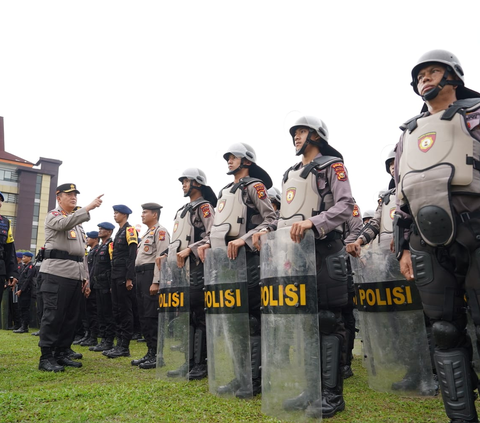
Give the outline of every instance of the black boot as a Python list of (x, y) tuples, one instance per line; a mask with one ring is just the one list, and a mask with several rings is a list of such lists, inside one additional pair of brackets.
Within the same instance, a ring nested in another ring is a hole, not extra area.
[(140, 358), (141, 359), (132, 360), (131, 363), (132, 366), (138, 366), (151, 358), (152, 354), (152, 351), (149, 347), (144, 357)]
[(60, 372), (64, 371), (64, 367), (58, 364), (53, 356), (52, 349), (45, 347), (41, 347), (41, 355), (39, 363), (39, 370), (43, 371), (54, 372)]
[(88, 347), (92, 346), (96, 346), (98, 343), (97, 337), (96, 335), (92, 335), (84, 341), (80, 343), (80, 346), (88, 346)]
[(65, 350), (67, 357), (73, 360), (74, 359), (82, 359), (83, 357), (83, 355), (74, 351), (70, 348), (68, 348)]
[(75, 361), (70, 358), (69, 357), (68, 353), (65, 349), (64, 351), (60, 351), (54, 354), (54, 357), (60, 366), (69, 367), (79, 368), (82, 367), (82, 363), (80, 362)]
[(340, 363), (341, 349), (341, 336), (333, 334), (326, 335), (322, 334), (321, 339), (322, 394), (322, 398), (315, 401), (307, 408), (305, 413), (307, 417), (314, 418), (328, 418), (333, 417), (336, 413), (345, 410), (345, 403), (343, 397), (343, 379), (341, 373)]
[(22, 324), (20, 328), (12, 331), (14, 332), (12, 333), (28, 333), (28, 326), (26, 324)]
[(109, 358), (128, 357), (130, 356), (129, 345), (130, 341), (128, 340), (122, 339), (121, 344), (121, 346), (117, 346), (112, 349), (113, 350), (106, 351), (105, 350), (103, 354)]
[(250, 336), (251, 352), (252, 379), (252, 389), (251, 393), (249, 387), (243, 386), (239, 388), (235, 394), (236, 398), (244, 399), (251, 398), (251, 395), (255, 396), (261, 393), (261, 336)]
[(116, 347), (113, 343), (113, 339), (109, 346), (111, 346), (112, 347), (108, 349), (104, 349), (101, 354), (107, 356), (108, 353), (112, 352), (116, 349), (121, 347), (122, 343), (122, 339), (121, 338), (117, 338), (117, 343)]
[(206, 334), (205, 329), (196, 329), (194, 339), (194, 363), (193, 367), (188, 374), (188, 380), (200, 380), (206, 378), (208, 375), (208, 369), (206, 359), (207, 359), (206, 340)]
[(142, 369), (154, 369), (157, 367), (157, 363), (156, 350), (150, 347), (149, 352), (149, 357), (144, 362), (140, 363), (138, 367)]
[(90, 332), (88, 331), (86, 331), (84, 335), (78, 339), (76, 337), (73, 343), (73, 345), (79, 345), (83, 342), (90, 337)]

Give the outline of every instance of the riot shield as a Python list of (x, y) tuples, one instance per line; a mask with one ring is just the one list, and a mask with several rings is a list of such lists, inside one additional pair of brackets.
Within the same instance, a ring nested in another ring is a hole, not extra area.
[(284, 410), (284, 401), (297, 396), (305, 390), (312, 398), (321, 399), (321, 374), (319, 329), (318, 325), (315, 248), (313, 232), (308, 230), (299, 245), (290, 240), (290, 228), (286, 227), (270, 233), (262, 238), (261, 259), (262, 338), (262, 413), (287, 421), (303, 421), (307, 419), (303, 411)]
[(187, 379), (187, 375), (190, 369), (190, 362), (193, 355), (193, 342), (190, 338), (194, 335), (190, 329), (189, 296), (189, 260), (185, 261), (184, 267), (178, 268), (175, 243), (171, 243), (168, 256), (162, 259), (160, 275), (159, 294), (158, 344), (157, 351), (157, 378), (170, 380)]
[(246, 261), (245, 250), (241, 248), (235, 260), (230, 260), (227, 256), (227, 247), (220, 247), (207, 250), (204, 268), (205, 282), (205, 301), (207, 336), (208, 368), (209, 389), (211, 393), (221, 395), (232, 395), (241, 388), (244, 397), (252, 396), (252, 379), (250, 345), (250, 339)]
[(436, 395), (436, 387), (433, 372), (425, 319), (419, 294), (414, 281), (409, 282), (401, 275), (398, 261), (389, 249), (374, 241), (366, 252), (362, 250), (362, 257), (352, 260), (356, 293), (356, 298), (364, 349), (364, 363), (367, 369), (369, 385), (373, 390), (408, 396), (416, 395), (423, 396)]

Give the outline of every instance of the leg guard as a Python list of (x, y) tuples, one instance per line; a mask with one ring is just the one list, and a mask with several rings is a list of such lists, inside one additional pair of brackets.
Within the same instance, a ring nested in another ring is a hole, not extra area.
[[(261, 336), (250, 336), (251, 352), (252, 379), (252, 392), (253, 396), (257, 395), (261, 393)], [(238, 398), (245, 399), (251, 397), (249, 385), (242, 385), (234, 395)], [(244, 389), (245, 386), (248, 389)]]
[(476, 377), (472, 370), (466, 351), (462, 349), (456, 349), (449, 351), (436, 351), (434, 356), (436, 368), (445, 409), (447, 416), (454, 421), (456, 419), (468, 421), (476, 421), (477, 415), (474, 402), (475, 400), (474, 390), (477, 384), (473, 382)]
[(338, 385), (340, 377), (339, 379), (340, 358), (341, 350), (341, 341), (339, 337), (335, 335), (321, 335), (321, 358), (322, 380), (322, 385), (326, 388), (334, 388)]

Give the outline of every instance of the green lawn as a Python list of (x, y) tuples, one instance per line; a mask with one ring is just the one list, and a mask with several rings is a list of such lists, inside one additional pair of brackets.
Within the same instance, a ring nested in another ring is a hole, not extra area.
[[(39, 353), (38, 338), (27, 334), (15, 334), (10, 331), (0, 330), (0, 422), (260, 422), (274, 422), (279, 421), (261, 414), (261, 398), (256, 398), (249, 401), (221, 399), (209, 393), (207, 380), (184, 383), (174, 383), (156, 380), (156, 370), (142, 370), (130, 365), (131, 358), (108, 359), (99, 353), (90, 352), (87, 347), (76, 347), (75, 350), (84, 354), (82, 369), (67, 368), (65, 372), (56, 374), (37, 371)], [(368, 388), (366, 374), (359, 358), (355, 359), (353, 366), (355, 376), (345, 381), (345, 392), (346, 410), (328, 421), (333, 423), (346, 422), (376, 423), (383, 422), (447, 422), (440, 398), (404, 398), (393, 395), (377, 393)], [(144, 343), (133, 342), (131, 346), (132, 357), (138, 358), (144, 355), (146, 348)]]

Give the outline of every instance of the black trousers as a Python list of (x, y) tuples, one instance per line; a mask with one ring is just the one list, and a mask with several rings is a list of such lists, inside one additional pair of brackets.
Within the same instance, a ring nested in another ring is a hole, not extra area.
[(95, 289), (93, 292), (96, 297), (97, 313), (99, 329), (99, 336), (112, 342), (115, 336), (116, 324), (114, 315), (113, 311), (112, 296), (110, 289)]
[(158, 331), (158, 295), (150, 295), (150, 287), (152, 283), (154, 275), (154, 269), (148, 269), (136, 273), (136, 296), (142, 333), (146, 341), (147, 347), (156, 351), (157, 347)]
[(126, 281), (123, 277), (119, 279), (112, 279), (111, 288), (113, 311), (117, 328), (117, 336), (121, 339), (128, 342), (132, 339), (134, 326), (133, 309), (134, 293), (133, 289), (129, 291), (126, 288)]
[(22, 291), (20, 297), (18, 298), (18, 302), (20, 313), (20, 318), (22, 326), (28, 327), (30, 322), (30, 317), (31, 295), (31, 291), (30, 289), (27, 291)]
[(70, 347), (74, 339), (75, 329), (78, 319), (80, 302), (82, 295), (81, 289), (83, 281), (65, 278), (58, 276), (45, 273), (42, 274), (43, 282), (41, 288), (41, 292), (43, 297), (44, 307), (41, 324), (39, 346), (42, 348), (49, 348), (62, 350)]
[(41, 291), (42, 282), (43, 282), (42, 274), (37, 275), (36, 284), (36, 293), (37, 313), (38, 324), (40, 328), (40, 326), (43, 314), (43, 295)]
[(99, 329), (97, 311), (96, 295), (96, 291), (92, 290), (88, 298), (87, 297), (85, 302), (86, 310), (86, 318), (88, 330), (90, 331), (90, 338), (97, 338), (99, 333)]

